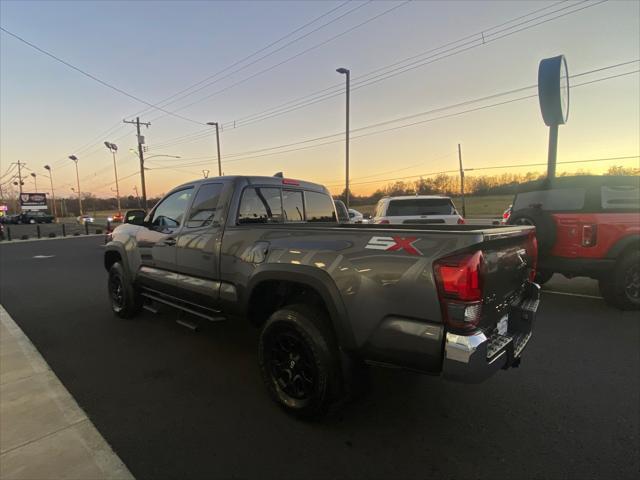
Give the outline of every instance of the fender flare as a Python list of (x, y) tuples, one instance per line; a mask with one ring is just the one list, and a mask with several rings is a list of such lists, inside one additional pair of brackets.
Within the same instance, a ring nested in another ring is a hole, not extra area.
[(121, 244), (113, 241), (106, 246), (103, 260), (105, 269), (108, 271), (107, 259), (109, 252), (115, 252), (119, 254), (122, 261), (121, 263), (126, 274), (130, 281), (133, 281), (133, 277), (130, 270), (130, 266), (128, 260), (128, 256), (124, 247), (125, 246)]
[(338, 289), (333, 279), (326, 271), (306, 265), (272, 264), (264, 264), (257, 267), (254, 273), (250, 278), (245, 291), (240, 300), (244, 312), (248, 312), (248, 304), (255, 288), (264, 281), (278, 280), (295, 282), (308, 286), (318, 292), (327, 307), (332, 325), (337, 337), (339, 346), (346, 350), (355, 348), (355, 338), (351, 327), (348, 321), (348, 314)]
[(632, 245), (637, 244), (640, 248), (640, 233), (632, 233), (620, 239), (611, 247), (607, 253), (607, 258), (616, 259), (621, 253)]

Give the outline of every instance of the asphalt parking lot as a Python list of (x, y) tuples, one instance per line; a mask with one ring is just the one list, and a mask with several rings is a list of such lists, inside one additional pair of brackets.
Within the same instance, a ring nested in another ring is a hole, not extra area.
[(106, 294), (106, 273), (102, 265), (102, 237), (79, 238), (0, 245), (0, 300), (136, 478), (427, 478), (636, 478), (640, 467), (640, 319), (633, 312), (620, 312), (604, 305), (592, 281), (553, 279), (546, 288), (535, 331), (520, 368), (501, 372), (481, 385), (461, 385), (407, 372), (374, 368), (373, 389), (365, 398), (323, 422), (307, 423), (289, 418), (270, 401), (262, 385), (256, 361), (257, 332), (240, 320), (206, 324), (197, 334), (175, 323), (176, 313), (170, 310), (157, 315), (146, 312), (130, 322), (112, 316)]

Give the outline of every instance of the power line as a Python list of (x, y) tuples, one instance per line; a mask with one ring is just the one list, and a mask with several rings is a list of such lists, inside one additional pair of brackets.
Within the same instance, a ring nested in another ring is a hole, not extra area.
[[(393, 11), (403, 6), (413, 0), (405, 0), (405, 1), (386, 10), (356, 25), (351, 27), (346, 30), (304, 50), (288, 58), (268, 67), (212, 93), (205, 96), (195, 101), (177, 108), (173, 111), (180, 111), (193, 105), (201, 102), (250, 80), (269, 71), (322, 46), (340, 37)], [(151, 120), (154, 121), (163, 117), (162, 115)]]
[[(482, 38), (483, 34), (490, 31), (539, 12), (545, 10), (552, 8), (566, 1), (562, 0), (551, 5), (541, 8), (494, 26), (464, 37), (437, 47), (406, 58), (402, 60), (373, 70), (361, 75), (357, 81), (363, 81), (372, 74), (380, 71), (385, 70), (405, 62), (442, 49), (449, 46), (454, 45), (470, 38), (477, 37)], [(225, 126), (234, 126), (236, 129), (238, 124), (250, 118), (259, 116), (272, 110), (277, 110), (286, 105), (304, 100), (310, 97), (314, 97), (320, 94), (326, 94), (332, 90), (338, 90), (338, 94), (342, 93), (343, 83), (337, 83), (332, 86), (304, 96), (297, 99), (286, 102), (278, 106), (272, 107), (263, 111), (237, 119), (232, 122), (228, 122)], [(326, 98), (330, 98), (335, 95), (331, 95)], [(555, 13), (559, 10), (550, 13)]]
[[(412, 63), (372, 77), (371, 73), (382, 70), (387, 70), (404, 62), (408, 59), (369, 72), (355, 81), (352, 91), (369, 86), (394, 77), (413, 70), (485, 45), (489, 42), (495, 41), (556, 19), (599, 4), (608, 0), (603, 0), (597, 3), (588, 5), (519, 29), (496, 38), (486, 38), (492, 35), (512, 28), (504, 29), (493, 34), (484, 35), (480, 33), (476, 34), (477, 38), (465, 43), (434, 54)], [(235, 128), (246, 126), (272, 118), (331, 99), (343, 93), (337, 84), (338, 89), (315, 97), (306, 102), (302, 102), (264, 116), (236, 123)], [(530, 20), (531, 21), (555, 13), (570, 7), (566, 7)], [(422, 54), (432, 52), (438, 49), (432, 49)], [(460, 42), (456, 41), (445, 45), (446, 46)]]
[[(577, 8), (572, 8), (587, 2), (586, 0), (578, 4), (573, 4), (541, 15), (492, 33), (491, 31), (509, 24), (515, 21), (556, 6), (561, 2), (556, 3), (510, 20), (441, 46), (404, 59), (400, 61), (371, 71), (363, 75), (355, 83), (351, 90), (356, 90), (396, 76), (406, 72), (484, 45), (488, 42), (495, 41), (502, 38), (585, 9), (590, 8), (606, 1), (604, 0)], [(294, 100), (232, 122), (223, 123), (224, 127), (238, 128), (269, 119), (342, 95), (342, 84), (338, 84), (300, 98), (298, 103)], [(394, 67), (408, 61), (459, 43), (472, 37), (476, 37), (470, 41), (427, 57), (391, 71), (372, 76), (374, 73)], [(496, 38), (491, 37), (519, 26), (571, 8), (574, 9), (505, 34)], [(194, 141), (203, 138), (200, 132), (192, 133)], [(189, 137), (184, 135), (180, 143), (187, 143)], [(170, 142), (165, 142), (161, 146), (168, 146)], [(280, 108), (292, 103), (289, 107), (281, 109)], [(471, 44), (473, 44), (463, 49), (459, 48)], [(261, 113), (272, 112), (265, 115)]]
[[(342, 131), (338, 133), (307, 139), (301, 141), (253, 150), (226, 154), (224, 164), (244, 160), (314, 148), (326, 145), (344, 142), (342, 138), (335, 140), (298, 148), (257, 155), (252, 154), (271, 151), (337, 137), (343, 135)], [(531, 89), (538, 85), (533, 85), (514, 89), (433, 109), (387, 121), (380, 122), (355, 129), (351, 132), (357, 132), (379, 127), (455, 108), (496, 98)], [(491, 104), (415, 122), (351, 137), (354, 139), (409, 127), (480, 110), (495, 107), (531, 98), (537, 97), (536, 93), (501, 102)], [(574, 88), (637, 73), (637, 70), (605, 77), (577, 84), (571, 87)], [(592, 70), (574, 75), (569, 78), (578, 77), (639, 61), (635, 60)], [(200, 166), (203, 162), (197, 162), (183, 165)]]
[[(323, 18), (340, 9), (350, 2), (346, 1), (310, 21), (254, 52), (198, 82), (158, 102), (164, 104), (163, 107), (174, 102), (164, 103), (212, 79), (234, 67), (265, 51)], [(284, 47), (280, 48), (242, 67), (243, 69), (275, 53)], [(323, 25), (322, 28), (345, 16), (342, 15)], [(306, 35), (292, 41), (285, 45), (285, 47), (308, 36)], [(140, 115), (149, 110), (145, 109), (130, 116)], [(357, 8), (349, 11), (348, 14), (356, 10)], [(187, 96), (195, 93), (195, 91), (188, 94)], [(309, 34), (317, 31), (315, 30), (309, 33)], [(186, 99), (186, 96), (181, 97)], [(212, 84), (210, 82), (207, 86)], [(234, 73), (238, 71), (237, 69)]]
[(135, 95), (129, 93), (117, 87), (74, 65), (51, 53), (18, 35), (9, 31), (3, 27), (0, 27), (0, 30), (41, 53), (74, 70), (104, 86), (145, 105), (161, 111), (168, 115), (171, 115), (186, 121), (202, 125), (205, 123), (191, 119), (170, 111), (166, 110), (143, 99)]

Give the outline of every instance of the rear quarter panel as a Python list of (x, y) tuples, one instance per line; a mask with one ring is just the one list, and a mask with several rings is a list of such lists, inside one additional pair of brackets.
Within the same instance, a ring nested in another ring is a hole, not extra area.
[[(400, 232), (374, 228), (353, 230), (329, 227), (261, 226), (253, 225), (226, 227), (221, 255), (221, 280), (236, 286), (240, 302), (246, 301), (246, 288), (259, 265), (251, 262), (249, 252), (258, 241), (269, 245), (265, 261), (260, 266), (261, 272), (271, 264), (284, 264), (310, 267), (326, 272), (340, 294), (349, 322), (357, 346), (363, 345), (378, 325), (388, 316), (396, 316), (432, 322), (441, 323), (441, 312), (433, 276), (432, 262), (437, 258), (481, 241), (482, 234), (461, 234), (457, 232), (430, 232), (407, 230)], [(375, 237), (397, 237), (414, 239), (413, 245), (418, 253), (411, 253), (402, 249), (386, 251), (370, 247), (376, 244)]]
[[(557, 238), (550, 255), (569, 258), (590, 258), (595, 259), (606, 258), (608, 253), (617, 242), (630, 235), (640, 235), (640, 214), (636, 213), (558, 213), (553, 215), (557, 228)], [(590, 247), (582, 247), (582, 230), (584, 225), (597, 225), (597, 240), (595, 245)]]

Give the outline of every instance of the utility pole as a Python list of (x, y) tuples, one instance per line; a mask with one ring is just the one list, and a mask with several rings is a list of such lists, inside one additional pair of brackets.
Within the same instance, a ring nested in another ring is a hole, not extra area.
[(465, 183), (463, 163), (462, 164), (461, 146), (462, 145), (458, 144), (458, 153), (459, 161), (460, 175), (461, 187), (462, 205), (463, 217), (466, 217), (466, 213), (465, 192), (464, 187)]
[(134, 185), (134, 190), (136, 194), (136, 197), (138, 201), (139, 207), (142, 208), (142, 203), (141, 205), (140, 197), (138, 192), (137, 185)]
[(219, 125), (218, 122), (207, 122), (207, 125), (215, 126), (216, 132), (217, 154), (218, 166), (219, 176), (222, 176), (221, 160), (220, 147), (219, 129)]
[(124, 123), (131, 124), (135, 124), (137, 133), (138, 149), (140, 164), (140, 169), (141, 181), (143, 209), (146, 210), (147, 208), (147, 204), (146, 185), (145, 180), (143, 144), (144, 146), (144, 137), (141, 136), (140, 129), (140, 125), (144, 125), (148, 128), (151, 124), (150, 122), (141, 122), (138, 116), (135, 121), (131, 121), (123, 120)]

